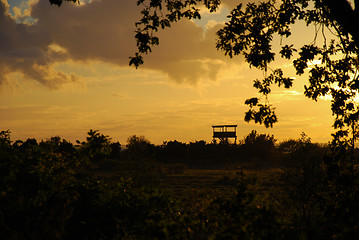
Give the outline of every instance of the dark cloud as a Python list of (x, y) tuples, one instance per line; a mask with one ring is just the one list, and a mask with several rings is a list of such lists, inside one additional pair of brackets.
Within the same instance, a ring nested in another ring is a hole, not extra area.
[[(128, 66), (129, 56), (133, 56), (136, 50), (134, 35), (134, 23), (140, 19), (140, 8), (136, 5), (136, 1), (122, 0), (95, 0), (91, 3), (78, 5), (66, 2), (61, 7), (51, 6), (48, 0), (41, 0), (31, 8), (31, 16), (36, 20), (36, 24), (18, 24), (7, 13), (5, 4), (0, 2), (0, 68), (2, 72), (0, 79), (0, 86), (9, 81), (7, 77), (8, 73), (17, 72), (23, 73), (24, 77), (38, 82), (50, 88), (58, 88), (64, 83), (76, 81), (77, 77), (73, 74), (66, 74), (53, 69), (54, 64), (61, 61), (72, 60), (83, 62), (94, 60), (98, 60), (122, 66)], [(184, 82), (192, 84), (202, 79), (216, 79), (221, 69), (225, 67), (226, 58), (215, 49), (215, 31), (218, 26), (206, 31), (193, 22), (185, 20), (175, 24), (169, 29), (160, 32), (160, 47), (153, 47), (153, 53), (145, 57), (145, 64), (142, 68), (149, 68), (167, 73), (169, 77), (177, 82)], [(57, 51), (50, 46), (60, 46), (64, 51)]]
[(50, 88), (58, 88), (62, 83), (76, 80), (76, 75), (67, 75), (61, 72), (57, 72), (52, 69), (52, 64), (58, 61), (67, 58), (62, 54), (54, 54), (49, 47), (52, 42), (51, 36), (45, 32), (42, 32), (37, 29), (36, 25), (18, 24), (7, 14), (7, 10), (5, 5), (2, 1), (0, 4), (0, 67), (1, 71), (0, 80), (0, 87), (11, 81), (7, 76), (9, 73), (16, 72), (21, 72), (25, 77), (36, 81)]
[(171, 28), (161, 32), (160, 35), (160, 46), (157, 48), (148, 56), (148, 60), (145, 64), (153, 68), (159, 69), (164, 72), (168, 73), (169, 77), (177, 82), (183, 82), (193, 84), (200, 80), (215, 80), (222, 69), (224, 69), (229, 62), (229, 58), (224, 56), (222, 52), (216, 50), (215, 46), (216, 40), (216, 31), (220, 29), (220, 24), (216, 25), (212, 28), (205, 31), (205, 30), (190, 21), (183, 21), (183, 22), (176, 24)]

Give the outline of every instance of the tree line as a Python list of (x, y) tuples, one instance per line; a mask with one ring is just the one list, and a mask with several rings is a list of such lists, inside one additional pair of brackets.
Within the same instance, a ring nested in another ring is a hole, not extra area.
[[(201, 141), (186, 144), (175, 141), (166, 142), (162, 145), (156, 147), (143, 137), (130, 136), (125, 149), (117, 142), (112, 142), (109, 137), (91, 129), (85, 141), (73, 144), (66, 140), (56, 137), (38, 142), (31, 138), (24, 141), (11, 141), (10, 131), (0, 131), (0, 233), (1, 239), (259, 239), (357, 239), (359, 224), (359, 209), (357, 205), (359, 200), (358, 177), (357, 170), (334, 164), (331, 159), (335, 154), (326, 146), (312, 143), (309, 137), (304, 134), (298, 139), (285, 141), (277, 145), (273, 136), (252, 132), (238, 145), (206, 143)], [(256, 180), (239, 171), (233, 193), (214, 196), (206, 194), (196, 200), (196, 207), (187, 207), (188, 203), (181, 202), (156, 185), (157, 178), (172, 172), (163, 170), (163, 166), (175, 166), (181, 164), (194, 163), (186, 167), (213, 167), (212, 162), (225, 164), (245, 156), (249, 158), (244, 163), (258, 159), (262, 161), (273, 161), (267, 157), (269, 153), (290, 164), (284, 165), (281, 177), (281, 192), (273, 201), (262, 195)], [(268, 149), (267, 155), (258, 155), (258, 149)], [(210, 156), (209, 165), (204, 164), (205, 158)], [(214, 162), (217, 155), (220, 160)]]
[[(30, 138), (25, 141), (18, 140), (13, 142), (8, 141), (12, 148), (20, 152), (35, 151), (41, 152), (48, 151), (54, 152), (59, 154), (63, 157), (65, 156), (73, 158), (83, 158), (85, 162), (105, 167), (111, 168), (111, 163), (116, 165), (116, 163), (125, 162), (128, 166), (132, 162), (136, 163), (143, 162), (167, 164), (179, 163), (191, 168), (212, 168), (241, 167), (245, 166), (261, 168), (291, 166), (295, 165), (297, 161), (289, 157), (295, 153), (304, 142), (310, 145), (324, 156), (329, 153), (329, 144), (312, 143), (311, 138), (304, 133), (297, 139), (290, 139), (279, 142), (273, 135), (265, 134), (260, 134), (253, 130), (246, 136), (236, 144), (229, 144), (225, 142), (219, 142), (213, 141), (209, 143), (203, 140), (194, 141), (187, 143), (175, 140), (171, 141), (165, 141), (160, 145), (152, 144), (146, 137), (133, 135), (128, 138), (126, 144), (124, 145), (117, 141), (113, 141), (110, 137), (101, 133), (97, 130), (90, 129), (85, 141), (81, 142), (77, 140), (75, 145), (68, 141), (57, 136), (49, 139), (38, 142), (36, 139)], [(3, 138), (10, 138), (10, 131), (2, 131)]]

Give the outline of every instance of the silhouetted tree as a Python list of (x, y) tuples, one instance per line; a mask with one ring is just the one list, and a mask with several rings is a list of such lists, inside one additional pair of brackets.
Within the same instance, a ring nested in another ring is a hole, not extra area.
[(358, 232), (359, 220), (358, 222), (359, 210), (356, 203), (359, 199), (358, 176), (358, 172), (341, 171), (339, 166), (332, 161), (333, 155), (326, 146), (322, 146), (311, 142), (309, 137), (304, 134), (295, 143), (291, 142), (295, 147), (290, 151), (285, 150), (287, 161), (291, 162), (284, 170), (282, 177), (284, 190), (285, 194), (282, 200), (285, 206), (286, 211), (291, 214), (290, 218), (290, 223), (288, 227), (289, 239), (301, 235), (306, 239), (331, 239), (336, 238), (347, 239), (356, 238)]
[(206, 142), (202, 140), (200, 141), (190, 142), (189, 144), (188, 153), (191, 159), (191, 163), (198, 164), (198, 163), (202, 165), (207, 159), (204, 158), (206, 158), (205, 154), (206, 148)]
[(2, 148), (6, 148), (10, 146), (11, 145), (10, 132), (11, 134), (10, 130), (4, 130), (6, 131), (1, 131), (0, 134), (0, 147)]
[(136, 183), (145, 184), (149, 183), (157, 177), (160, 172), (160, 165), (156, 162), (157, 152), (157, 147), (150, 143), (150, 141), (143, 136), (139, 136), (133, 135), (128, 138), (126, 148), (121, 155), (122, 155), (121, 160), (120, 172), (124, 174), (124, 176), (132, 177)]
[(155, 148), (153, 144), (143, 136), (139, 136), (133, 135), (128, 138), (126, 148), (127, 146), (127, 151), (130, 155), (130, 156), (139, 160), (142, 158), (153, 158), (154, 156), (155, 151), (154, 150)]
[[(351, 137), (353, 141), (348, 141), (347, 146), (353, 148), (357, 129), (359, 110), (355, 100), (356, 94), (359, 89), (357, 65), (357, 60), (359, 41), (359, 29), (353, 23), (359, 19), (358, 2), (352, 7), (347, 0), (334, 1), (330, 0), (284, 0), (278, 1), (268, 0), (263, 2), (250, 2), (244, 7), (241, 2), (232, 10), (224, 27), (217, 32), (218, 36), (217, 47), (230, 57), (237, 55), (243, 55), (250, 66), (263, 70), (265, 78), (261, 80), (254, 80), (253, 86), (265, 97), (260, 98), (256, 97), (249, 99), (245, 102), (250, 108), (245, 117), (245, 121), (253, 120), (268, 127), (273, 125), (278, 119), (268, 97), (271, 91), (271, 85), (288, 88), (292, 86), (293, 78), (284, 76), (282, 69), (272, 69), (268, 66), (279, 56), (285, 59), (291, 59), (297, 75), (302, 75), (305, 71), (309, 71), (309, 84), (305, 86), (305, 95), (315, 101), (321, 96), (329, 95), (333, 97), (331, 109), (335, 118), (334, 127), (338, 132), (332, 136), (338, 141)], [(220, 1), (216, 0), (175, 1), (157, 0), (140, 0), (136, 3), (143, 6), (142, 17), (136, 24), (137, 28), (136, 35), (138, 50), (135, 56), (131, 58), (130, 65), (138, 66), (143, 63), (142, 54), (150, 53), (152, 45), (159, 45), (159, 40), (156, 34), (158, 29), (170, 27), (172, 23), (184, 18), (193, 19), (200, 18), (200, 11), (197, 5), (202, 3), (213, 12), (218, 8)], [(292, 34), (291, 26), (299, 21), (303, 21), (308, 25), (314, 25), (321, 33), (324, 39), (322, 43), (315, 39), (298, 48), (289, 43), (284, 45), (283, 41)], [(273, 36), (279, 36), (281, 40), (281, 49), (276, 53), (272, 47)], [(333, 35), (325, 34), (328, 29)], [(308, 62), (313, 66), (308, 70)], [(320, 63), (313, 62), (320, 59)]]
[(118, 142), (114, 142), (110, 144), (111, 152), (111, 154), (110, 154), (112, 158), (120, 159), (118, 158), (120, 158), (121, 148), (121, 144)]
[[(359, 18), (359, 2), (354, 0), (354, 7), (349, 0), (269, 0), (262, 2), (249, 2), (244, 8), (241, 2), (232, 10), (224, 27), (217, 32), (218, 36), (217, 47), (230, 57), (237, 55), (243, 55), (250, 66), (264, 71), (264, 79), (260, 80), (256, 79), (253, 85), (264, 98), (253, 97), (245, 102), (250, 108), (245, 117), (245, 121), (252, 121), (272, 127), (278, 119), (268, 97), (271, 91), (271, 86), (276, 85), (280, 87), (291, 88), (294, 78), (285, 76), (281, 68), (273, 69), (268, 66), (275, 60), (276, 56), (286, 59), (291, 59), (297, 75), (302, 75), (307, 70), (309, 74), (309, 84), (305, 86), (305, 96), (317, 101), (318, 97), (329, 95), (333, 97), (331, 109), (335, 119), (333, 126), (337, 131), (333, 136), (333, 144), (337, 145), (339, 140), (344, 148), (354, 148), (357, 131), (359, 109), (355, 99), (359, 90), (357, 64), (359, 41), (359, 28), (354, 24)], [(191, 19), (197, 19), (201, 18), (199, 4), (203, 4), (213, 13), (220, 4), (220, 0), (186, 0), (180, 1), (158, 0), (138, 0), (137, 4), (143, 6), (142, 17), (136, 24), (137, 29), (135, 34), (138, 50), (134, 57), (130, 57), (130, 65), (137, 67), (143, 63), (143, 54), (151, 53), (151, 47), (159, 44), (159, 38), (155, 35), (158, 30), (170, 27), (172, 23), (184, 18)], [(315, 38), (298, 48), (289, 43), (284, 45), (282, 42), (292, 34), (291, 26), (301, 20), (306, 24), (316, 26)], [(272, 47), (273, 37), (278, 35), (281, 39), (281, 48), (276, 54)], [(51, 4), (61, 5), (63, 0), (49, 0)], [(317, 41), (317, 36), (320, 31), (323, 36), (323, 42)], [(332, 34), (326, 35), (327, 29)], [(308, 69), (308, 62), (313, 66)], [(66, 1), (80, 2), (76, 0), (68, 0)], [(320, 63), (312, 61), (320, 59)], [(261, 98), (265, 102), (260, 102)]]
[(185, 163), (188, 157), (188, 148), (186, 143), (179, 142), (176, 140), (172, 141), (164, 142), (163, 147), (163, 153), (162, 157), (164, 162), (168, 163), (175, 162)]
[(252, 158), (253, 160), (255, 159), (264, 162), (271, 160), (273, 161), (274, 153), (276, 149), (275, 148), (275, 144), (276, 140), (273, 135), (263, 134), (259, 134), (254, 130), (252, 130), (250, 134), (247, 135), (244, 139), (244, 143), (242, 149), (243, 149), (245, 153), (247, 158)]
[(81, 148), (84, 154), (85, 154), (92, 160), (96, 161), (100, 160), (105, 157), (110, 155), (112, 149), (111, 148), (111, 139), (107, 136), (102, 134), (97, 130), (90, 129), (88, 133), (88, 137), (86, 138), (86, 142), (81, 143)]

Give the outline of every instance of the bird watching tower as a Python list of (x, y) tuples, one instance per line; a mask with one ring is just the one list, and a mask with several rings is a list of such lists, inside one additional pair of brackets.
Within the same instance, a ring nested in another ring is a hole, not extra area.
[(212, 125), (213, 131), (213, 139), (214, 141), (217, 137), (220, 141), (220, 142), (227, 143), (229, 138), (234, 138), (234, 143), (236, 143), (237, 135), (236, 136), (236, 131), (237, 125), (214, 125), (213, 127)]

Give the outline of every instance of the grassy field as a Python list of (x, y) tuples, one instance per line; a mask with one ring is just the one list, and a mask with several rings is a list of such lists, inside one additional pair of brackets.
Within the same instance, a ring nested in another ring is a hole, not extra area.
[[(161, 177), (159, 183), (160, 188), (168, 192), (170, 195), (179, 200), (191, 201), (199, 197), (205, 197), (206, 195), (210, 195), (214, 196), (232, 193), (236, 187), (236, 179), (242, 174), (240, 170), (192, 169), (187, 169), (181, 174), (174, 174), (166, 175)], [(278, 194), (280, 194), (281, 189), (280, 176), (283, 171), (279, 168), (275, 168), (271, 169), (251, 170), (244, 170), (243, 173), (247, 176), (256, 177), (259, 186), (255, 189), (266, 198), (275, 199)]]

